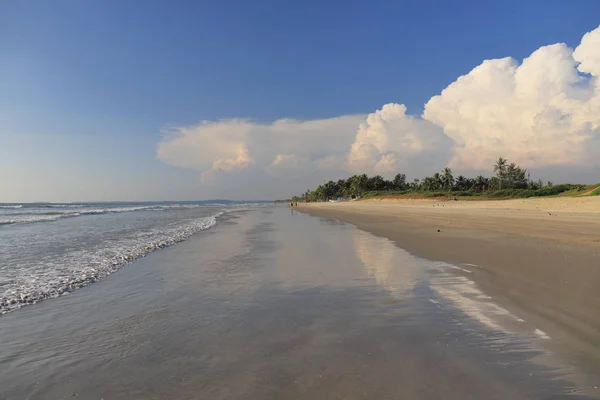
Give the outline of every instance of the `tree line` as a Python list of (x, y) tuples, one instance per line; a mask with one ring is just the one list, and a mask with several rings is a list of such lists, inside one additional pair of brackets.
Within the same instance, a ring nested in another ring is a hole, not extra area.
[[(545, 184), (540, 180), (532, 180), (528, 171), (514, 163), (509, 163), (507, 159), (500, 157), (493, 166), (495, 176), (487, 177), (480, 175), (471, 178), (460, 175), (455, 177), (451, 169), (447, 167), (425, 178), (408, 181), (405, 174), (399, 173), (391, 180), (386, 180), (380, 175), (370, 177), (365, 174), (354, 175), (346, 179), (341, 179), (327, 182), (298, 196), (293, 196), (292, 201), (326, 201), (330, 199), (362, 197), (368, 194), (384, 192), (399, 192), (399, 194), (414, 192), (437, 193), (453, 193), (457, 195), (495, 194), (501, 196), (508, 196), (515, 191), (520, 191), (521, 197), (528, 195), (536, 195), (536, 191), (553, 187), (552, 181)], [(558, 185), (562, 187), (555, 190), (545, 190), (549, 193), (570, 187), (575, 185)]]

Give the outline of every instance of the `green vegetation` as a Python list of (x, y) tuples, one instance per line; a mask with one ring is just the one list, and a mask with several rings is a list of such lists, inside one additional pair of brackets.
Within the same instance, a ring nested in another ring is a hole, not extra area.
[(376, 198), (381, 197), (432, 198), (439, 197), (508, 198), (522, 198), (564, 195), (569, 196), (594, 195), (600, 195), (600, 185), (595, 191), (591, 192), (595, 186), (568, 184), (555, 185), (551, 182), (544, 183), (540, 180), (532, 180), (527, 170), (513, 163), (509, 163), (505, 158), (499, 158), (492, 167), (496, 175), (489, 178), (481, 175), (473, 178), (462, 176), (454, 177), (451, 169), (447, 167), (429, 177), (408, 182), (405, 174), (398, 173), (392, 180), (387, 180), (379, 175), (370, 177), (365, 174), (352, 176), (347, 179), (327, 182), (313, 190), (308, 190), (300, 196), (295, 196), (292, 201), (324, 201), (341, 198)]

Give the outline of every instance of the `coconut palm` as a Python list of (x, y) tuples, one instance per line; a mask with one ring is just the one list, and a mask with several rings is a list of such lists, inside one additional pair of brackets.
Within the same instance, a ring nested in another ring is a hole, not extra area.
[(463, 191), (468, 189), (468, 179), (463, 176), (464, 175), (460, 175), (456, 178), (455, 182), (454, 187), (456, 190)]
[(452, 174), (452, 170), (448, 167), (445, 167), (442, 171), (440, 179), (441, 181), (442, 187), (443, 187), (447, 190), (451, 189), (454, 182), (454, 178)]
[(351, 193), (355, 195), (362, 196), (367, 187), (368, 178), (366, 174), (361, 174), (363, 175), (356, 175), (352, 177), (352, 182), (350, 183), (350, 187)]
[(435, 172), (437, 173), (433, 174), (432, 178), (435, 182), (435, 189), (432, 190), (438, 190), (444, 186), (444, 182), (442, 179), (442, 177), (439, 172)]
[(494, 172), (496, 172), (499, 180), (499, 189), (502, 189), (502, 180), (505, 174), (507, 169), (508, 164), (507, 166), (508, 161), (505, 159), (501, 157), (499, 157), (494, 166)]
[(402, 174), (398, 173), (394, 178), (392, 182), (392, 185), (395, 190), (405, 190), (405, 189), (407, 185), (406, 180), (406, 174)]
[[(294, 197), (308, 201), (324, 201), (328, 199), (349, 196), (362, 196), (368, 191), (398, 190), (421, 191), (435, 191), (446, 190), (489, 192), (504, 188), (509, 189), (529, 189), (534, 190), (542, 188), (544, 184), (541, 180), (536, 182), (531, 180), (528, 170), (514, 163), (509, 164), (507, 160), (501, 157), (494, 163), (493, 169), (496, 175), (489, 178), (481, 175), (474, 178), (468, 178), (461, 175), (455, 178), (449, 166), (443, 170), (421, 180), (417, 179), (408, 182), (405, 174), (398, 174), (391, 180), (387, 180), (381, 176), (370, 177), (365, 174), (354, 175), (346, 179), (339, 179), (335, 181), (325, 181), (313, 190), (308, 190), (299, 197)], [(548, 186), (553, 185), (549, 181)]]
[(372, 177), (367, 180), (367, 184), (368, 190), (374, 191), (378, 191), (385, 190), (388, 185), (387, 184), (387, 183), (381, 175), (377, 175), (373, 177)]
[(485, 177), (481, 175), (480, 175), (475, 178), (475, 187), (478, 191), (483, 192), (485, 191), (488, 186), (488, 179)]
[[(433, 177), (428, 177), (424, 178), (421, 186), (423, 190), (428, 191), (434, 191), (439, 189), (440, 185), (439, 178), (439, 174), (436, 173)], [(435, 175), (438, 175), (437, 178)]]
[(415, 178), (412, 183), (408, 184), (409, 189), (414, 190), (419, 190), (421, 186), (421, 182), (420, 179)]

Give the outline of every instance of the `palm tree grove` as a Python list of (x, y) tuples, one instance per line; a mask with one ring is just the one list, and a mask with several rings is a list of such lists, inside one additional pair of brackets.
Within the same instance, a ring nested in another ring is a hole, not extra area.
[(471, 178), (460, 175), (455, 177), (451, 169), (446, 167), (430, 176), (409, 182), (405, 174), (399, 173), (391, 180), (387, 180), (379, 175), (370, 177), (365, 174), (352, 176), (346, 179), (341, 179), (324, 183), (313, 190), (308, 190), (301, 195), (292, 197), (292, 201), (305, 201), (309, 202), (362, 197), (371, 197), (415, 194), (424, 197), (438, 197), (449, 196), (453, 197), (474, 196), (481, 196), (494, 198), (531, 197), (556, 195), (569, 191), (577, 193), (587, 190), (588, 186), (584, 185), (568, 184), (554, 185), (550, 182), (545, 183), (540, 180), (532, 180), (528, 171), (514, 163), (509, 163), (507, 159), (501, 157), (492, 165), (495, 176), (487, 177), (480, 175)]

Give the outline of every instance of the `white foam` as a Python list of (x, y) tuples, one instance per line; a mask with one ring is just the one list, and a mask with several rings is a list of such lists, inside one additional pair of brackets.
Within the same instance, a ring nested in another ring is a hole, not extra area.
[(545, 332), (541, 330), (536, 328), (534, 332), (535, 335), (542, 339), (543, 339), (547, 340), (551, 338), (545, 333)]
[(12, 276), (8, 276), (2, 287), (4, 291), (0, 291), (0, 315), (26, 305), (36, 303), (42, 300), (60, 296), (103, 278), (119, 269), (128, 263), (158, 249), (163, 248), (184, 240), (198, 232), (206, 230), (216, 225), (218, 217), (225, 212), (220, 212), (212, 216), (200, 218), (137, 232), (129, 236), (112, 241), (108, 241), (93, 249), (85, 249), (72, 251), (50, 260), (40, 260), (38, 265), (15, 265), (10, 270)]
[[(133, 206), (125, 207), (89, 208), (84, 208), (84, 205), (61, 205), (57, 204), (29, 209), (25, 212), (16, 213), (12, 212), (0, 217), (0, 225), (20, 224), (24, 224), (42, 222), (50, 222), (65, 218), (79, 217), (79, 216), (142, 211), (161, 211), (175, 209), (188, 209), (202, 206), (198, 204), (180, 204), (158, 205)], [(2, 206), (10, 208), (21, 208), (22, 206), (17, 207), (9, 206)], [(48, 211), (48, 207), (52, 208), (52, 211)], [(68, 208), (63, 210), (59, 208)]]
[(44, 222), (55, 221), (64, 216), (60, 215), (12, 215), (14, 216), (0, 217), (0, 225), (5, 225), (25, 223)]
[[(449, 301), (466, 314), (486, 326), (493, 329), (497, 330), (506, 331), (504, 321), (509, 320), (522, 322), (521, 319), (502, 307), (487, 300), (491, 298), (478, 289), (474, 281), (470, 280), (463, 276), (444, 274), (436, 278), (432, 279), (432, 289), (438, 293), (441, 297)], [(438, 263), (439, 266), (453, 269), (460, 268), (446, 263)]]
[(456, 266), (451, 266), (451, 268), (456, 269), (467, 273), (471, 273), (473, 272), (467, 269)]

